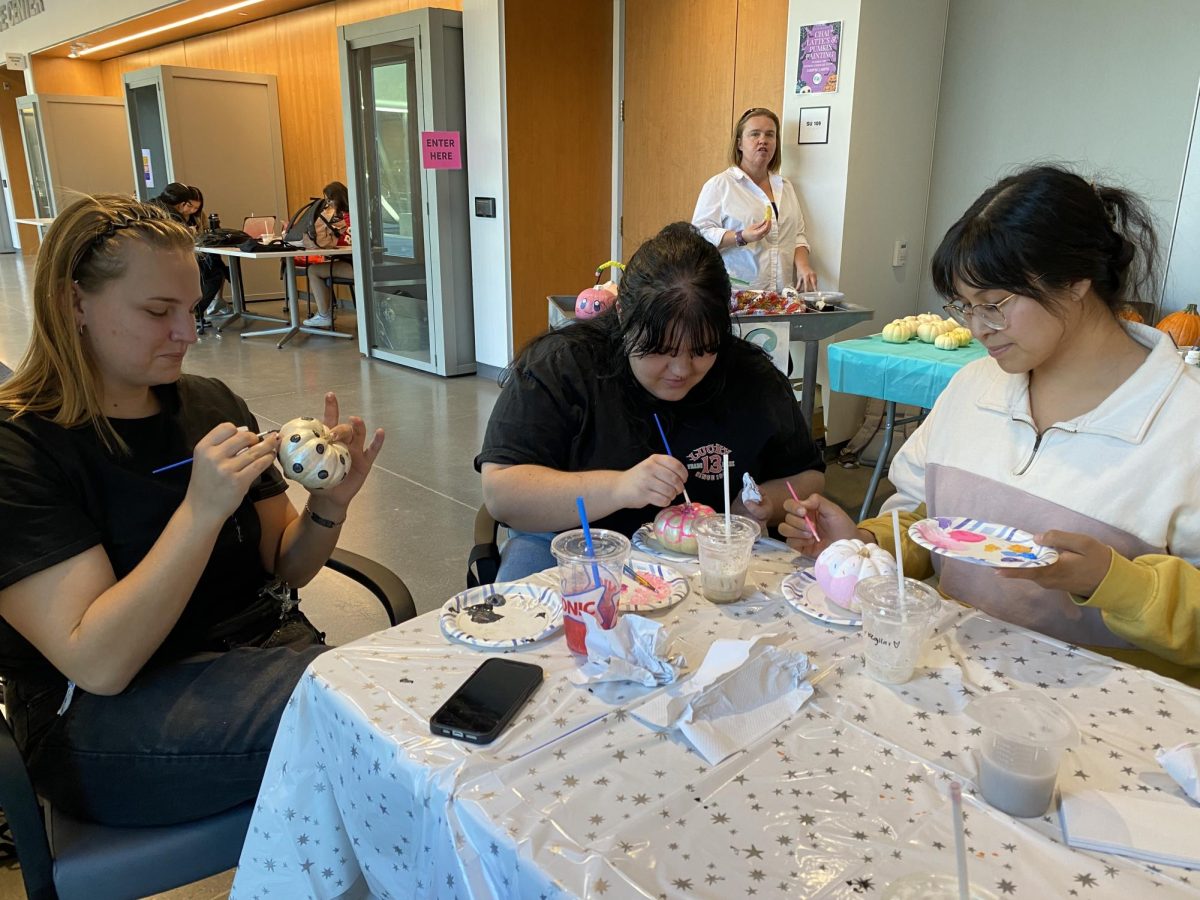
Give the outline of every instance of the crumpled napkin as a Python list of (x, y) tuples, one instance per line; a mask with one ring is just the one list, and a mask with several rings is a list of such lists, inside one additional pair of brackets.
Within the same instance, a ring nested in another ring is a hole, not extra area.
[(1155, 758), (1162, 767), (1193, 801), (1200, 802), (1200, 742), (1187, 742), (1170, 749), (1159, 750)]
[(649, 687), (668, 684), (676, 680), (678, 669), (686, 665), (683, 656), (670, 657), (667, 652), (668, 636), (661, 623), (635, 614), (624, 614), (619, 619), (613, 629), (603, 629), (592, 615), (584, 617), (586, 632), (585, 642), (588, 652), (588, 662), (568, 674), (569, 680), (578, 685), (620, 681), (634, 682)]
[(743, 503), (753, 502), (757, 503), (761, 503), (763, 499), (760, 488), (748, 471), (743, 474), (743, 487), (740, 496)]
[(806, 654), (781, 648), (789, 637), (781, 634), (765, 634), (748, 640), (718, 640), (713, 643), (700, 668), (684, 682), (631, 711), (634, 717), (656, 730), (677, 730), (710, 765), (715, 765), (759, 738), (796, 712), (813, 693), (813, 687), (805, 680), (810, 670)]

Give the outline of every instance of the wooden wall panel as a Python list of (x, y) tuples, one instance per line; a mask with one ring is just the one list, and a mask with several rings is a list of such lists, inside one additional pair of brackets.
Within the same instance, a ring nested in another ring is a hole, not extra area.
[[(34, 216), (34, 206), (15, 99), (26, 94), (24, 72), (2, 69), (0, 73), (0, 136), (2, 140), (14, 205), (13, 218), (29, 218)], [(33, 256), (38, 251), (39, 243), (36, 226), (18, 225), (18, 232), (23, 255)]]
[(733, 94), (738, 0), (627, 0), (625, 30), (625, 112), (623, 146), (623, 256), (626, 260), (639, 244), (671, 221), (690, 220), (700, 188), (709, 177), (726, 167)]
[(324, 185), (333, 180), (345, 180), (344, 140), (341, 120), (342, 108), (337, 53), (335, 11), (332, 3), (276, 17), (278, 56), (279, 105), (284, 144), (285, 169), (289, 206), (288, 213), (299, 207), (307, 197), (319, 195)]
[(107, 93), (101, 64), (83, 59), (44, 57), (33, 56), (30, 61), (35, 92), (46, 94), (60, 94), (81, 96), (103, 96)]
[(228, 31), (222, 31), (217, 33), (190, 38), (184, 41), (185, 65), (198, 68), (220, 69), (224, 67), (229, 55), (228, 44)]
[(278, 17), (249, 23), (227, 31), (227, 56), (224, 63), (214, 67), (235, 71), (272, 74), (277, 74), (279, 67), (279, 49), (276, 38), (276, 25)]
[[(340, 26), (406, 12), (415, 5), (408, 0), (336, 0), (335, 4), (336, 24)], [(419, 8), (427, 4), (417, 3), (415, 8)]]
[(759, 106), (770, 108), (781, 117), (784, 98), (784, 69), (786, 62), (787, 38), (788, 0), (738, 0), (736, 49), (735, 56), (733, 99), (730, 120), (730, 130), (746, 109)]
[(611, 236), (612, 5), (608, 3), (564, 4), (556, 0), (507, 0), (504, 9), (510, 216), (513, 344), (516, 349), (547, 328), (547, 294), (576, 293), (590, 284), (594, 267), (609, 257)]

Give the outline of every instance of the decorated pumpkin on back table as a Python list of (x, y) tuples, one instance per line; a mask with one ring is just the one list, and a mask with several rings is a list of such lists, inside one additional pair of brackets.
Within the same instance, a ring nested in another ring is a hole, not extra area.
[(323, 423), (312, 417), (299, 417), (288, 422), (280, 430), (279, 461), (286, 477), (299, 483), (310, 490), (331, 488), (340, 483), (350, 471), (350, 452), (346, 445), (334, 441), (332, 431)]
[(698, 552), (694, 529), (696, 520), (702, 517), (715, 515), (715, 510), (704, 504), (692, 503), (673, 506), (662, 509), (655, 518), (653, 525), (655, 538), (664, 549), (674, 552), (695, 556)]
[(843, 539), (834, 542), (818, 556), (813, 572), (815, 579), (830, 600), (842, 607), (855, 612), (860, 612), (854, 593), (856, 585), (863, 579), (879, 575), (896, 575), (896, 566), (892, 555), (878, 545), (866, 543), (856, 539)]

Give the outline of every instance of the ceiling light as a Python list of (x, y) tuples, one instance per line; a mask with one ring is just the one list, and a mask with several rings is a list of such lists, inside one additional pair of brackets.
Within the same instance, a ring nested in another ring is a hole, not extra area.
[(138, 33), (94, 46), (86, 47), (80, 50), (78, 55), (83, 56), (175, 29), (200, 21), (229, 13), (263, 2), (263, 0), (241, 0), (229, 5), (192, 16), (165, 25), (154, 27)]
[(69, 58), (75, 59), (79, 58), (82, 52), (84, 52), (89, 45), (83, 42), (77, 42), (79, 41), (70, 43), (70, 50), (68, 54)]

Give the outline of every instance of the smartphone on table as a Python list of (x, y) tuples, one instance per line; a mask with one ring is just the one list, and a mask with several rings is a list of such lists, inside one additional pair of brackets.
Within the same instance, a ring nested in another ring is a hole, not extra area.
[(543, 681), (543, 671), (540, 666), (506, 658), (494, 657), (484, 661), (429, 720), (432, 734), (482, 744), (491, 743), (511, 721), (523, 705)]

